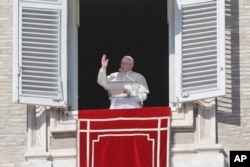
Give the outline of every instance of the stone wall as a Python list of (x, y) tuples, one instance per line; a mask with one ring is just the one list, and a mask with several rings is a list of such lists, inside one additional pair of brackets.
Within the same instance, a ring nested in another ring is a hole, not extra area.
[(12, 102), (12, 63), (13, 29), (13, 0), (0, 0), (0, 167), (20, 167), (20, 164), (25, 161), (24, 155), (26, 151), (27, 147), (27, 131), (26, 116), (27, 118), (26, 109), (26, 105), (14, 104)]
[(229, 166), (229, 150), (250, 150), (250, 123), (249, 125), (250, 117), (250, 111), (249, 113), (250, 105), (250, 37), (250, 0), (226, 0), (226, 43), (226, 60), (227, 78), (226, 82), (227, 86), (227, 95), (224, 97), (218, 99), (217, 123), (218, 129), (218, 143), (222, 145), (225, 151), (225, 157), (227, 161), (227, 165)]

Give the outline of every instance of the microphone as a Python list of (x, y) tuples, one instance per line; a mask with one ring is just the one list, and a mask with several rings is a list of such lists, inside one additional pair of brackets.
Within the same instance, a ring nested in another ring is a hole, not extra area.
[(127, 74), (126, 73), (126, 77), (130, 80), (134, 82), (137, 82)]
[(131, 85), (135, 90), (136, 95), (139, 99), (141, 104), (142, 107), (143, 105), (143, 100), (141, 96), (140, 98), (140, 93), (142, 93), (138, 90), (140, 89), (140, 84), (139, 86), (138, 81), (136, 81), (127, 74), (126, 73), (126, 77), (131, 81), (136, 83), (135, 84), (131, 84)]

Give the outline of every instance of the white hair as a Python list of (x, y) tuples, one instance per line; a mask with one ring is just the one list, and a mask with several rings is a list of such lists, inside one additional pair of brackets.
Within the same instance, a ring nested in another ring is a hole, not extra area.
[(133, 66), (134, 64), (134, 59), (129, 55), (127, 55), (122, 58), (128, 58), (131, 62)]

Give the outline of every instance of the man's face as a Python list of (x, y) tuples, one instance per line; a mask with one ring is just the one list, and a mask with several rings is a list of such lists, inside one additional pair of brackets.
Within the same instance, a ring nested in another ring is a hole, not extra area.
[(128, 71), (132, 70), (133, 66), (133, 65), (130, 59), (126, 57), (124, 57), (123, 59), (122, 57), (121, 64), (121, 68), (120, 69), (124, 72), (128, 72)]

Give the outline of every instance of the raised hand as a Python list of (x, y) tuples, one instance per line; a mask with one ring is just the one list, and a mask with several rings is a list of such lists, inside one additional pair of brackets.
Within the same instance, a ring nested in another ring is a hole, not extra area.
[(106, 69), (107, 68), (109, 59), (107, 59), (107, 57), (104, 53), (101, 60), (102, 68), (102, 69)]

